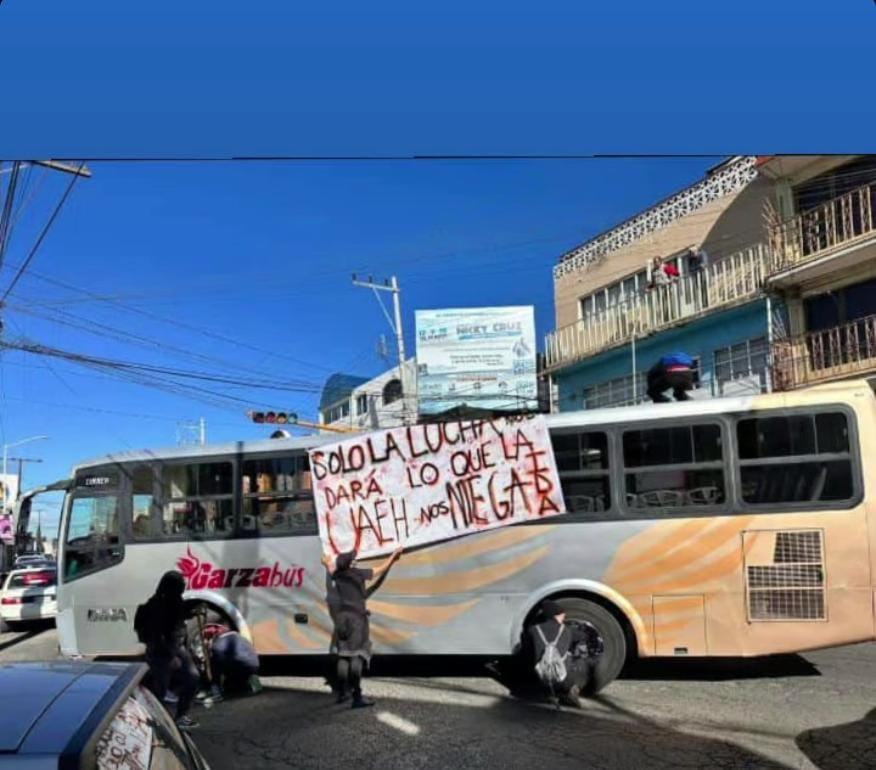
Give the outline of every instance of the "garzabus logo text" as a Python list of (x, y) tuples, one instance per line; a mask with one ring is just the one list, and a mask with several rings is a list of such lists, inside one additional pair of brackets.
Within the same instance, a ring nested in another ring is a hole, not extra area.
[(265, 566), (245, 568), (221, 568), (197, 558), (188, 546), (187, 555), (177, 560), (177, 567), (185, 578), (188, 590), (198, 590), (206, 588), (257, 588), (302, 587), (305, 569), (303, 567), (293, 566), (284, 568), (276, 561), (273, 566)]

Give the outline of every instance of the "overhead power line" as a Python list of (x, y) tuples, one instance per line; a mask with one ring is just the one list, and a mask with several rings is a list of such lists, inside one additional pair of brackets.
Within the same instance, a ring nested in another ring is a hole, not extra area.
[(26, 258), (19, 268), (0, 300), (0, 306), (4, 303), (23, 275), (28, 268), (48, 232), (52, 226), (68, 198), (74, 186), (80, 175), (79, 173), (85, 165), (84, 160), (80, 165), (76, 173), (72, 177), (64, 193), (43, 228), (34, 245)]

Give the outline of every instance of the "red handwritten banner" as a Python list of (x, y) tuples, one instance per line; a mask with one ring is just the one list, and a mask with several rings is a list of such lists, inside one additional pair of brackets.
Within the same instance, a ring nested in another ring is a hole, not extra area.
[(338, 554), (355, 548), (363, 558), (388, 553), (400, 545), (411, 547), (517, 523), (554, 516), (565, 512), (548, 431), (543, 416), (419, 425), (380, 431), (309, 451), (320, 533), (326, 552)]

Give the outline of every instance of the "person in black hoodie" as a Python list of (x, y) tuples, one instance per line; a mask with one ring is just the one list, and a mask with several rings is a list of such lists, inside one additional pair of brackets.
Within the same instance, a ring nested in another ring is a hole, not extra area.
[(150, 669), (149, 684), (154, 694), (163, 701), (168, 689), (173, 689), (178, 696), (176, 715), (177, 726), (184, 729), (196, 727), (197, 723), (187, 715), (199, 683), (199, 672), (186, 646), (185, 608), (182, 597), (185, 590), (185, 579), (179, 571), (168, 571), (161, 578), (154, 594), (144, 605), (143, 630), (143, 640), (146, 646), (146, 660)]
[(356, 550), (339, 554), (332, 565), (330, 557), (324, 555), (323, 562), (330, 574), (334, 592), (332, 618), (335, 625), (333, 641), (337, 656), (337, 674), (334, 687), (338, 704), (345, 702), (352, 692), (352, 708), (361, 708), (375, 705), (372, 701), (364, 698), (361, 689), (361, 679), (363, 670), (370, 660), (371, 650), (369, 619), (366, 601), (381, 585), (391, 567), (400, 556), (403, 549), (399, 548), (381, 565), (374, 569), (365, 569), (355, 566)]
[(582, 640), (570, 627), (565, 624), (566, 616), (565, 610), (556, 602), (549, 600), (542, 602), (540, 609), (541, 621), (529, 627), (523, 637), (523, 655), (533, 666), (542, 658), (547, 644), (554, 643), (560, 655), (564, 657), (567, 672), (566, 677), (556, 688), (556, 695), (563, 704), (577, 708), (581, 707), (580, 694), (587, 681), (588, 669), (572, 655), (573, 648)]

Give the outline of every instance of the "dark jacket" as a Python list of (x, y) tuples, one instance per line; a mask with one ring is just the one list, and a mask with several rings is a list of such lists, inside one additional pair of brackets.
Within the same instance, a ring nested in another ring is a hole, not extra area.
[(182, 597), (185, 587), (184, 578), (178, 573), (168, 572), (162, 578), (154, 595), (146, 602), (145, 639), (147, 656), (166, 657), (177, 657), (186, 643), (185, 609)]

